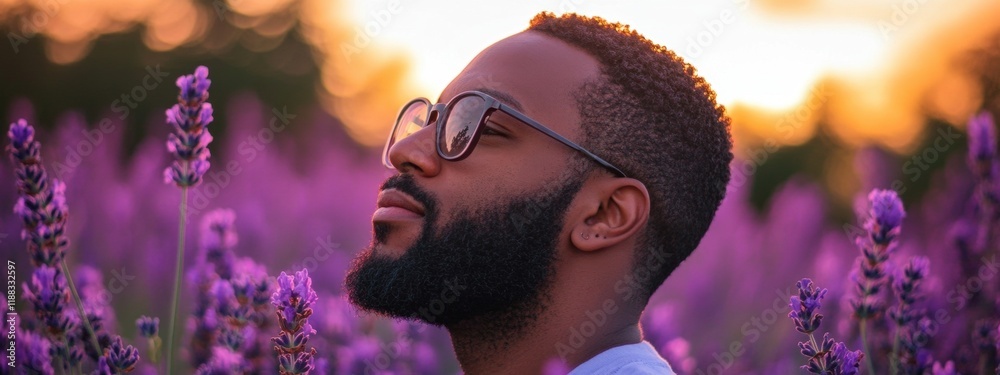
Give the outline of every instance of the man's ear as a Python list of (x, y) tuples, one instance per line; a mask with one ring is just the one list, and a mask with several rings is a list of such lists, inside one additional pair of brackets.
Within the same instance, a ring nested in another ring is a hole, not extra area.
[(570, 242), (577, 248), (584, 251), (593, 251), (611, 247), (628, 239), (645, 226), (648, 220), (650, 205), (649, 193), (643, 184), (637, 180), (629, 178), (615, 178), (589, 181), (579, 195), (584, 212), (576, 217), (583, 218), (574, 224)]

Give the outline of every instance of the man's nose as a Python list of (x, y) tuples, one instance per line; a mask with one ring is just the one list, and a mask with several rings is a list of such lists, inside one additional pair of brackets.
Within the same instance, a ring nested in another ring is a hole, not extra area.
[(427, 177), (433, 176), (439, 173), (442, 160), (436, 152), (436, 129), (435, 125), (439, 111), (431, 111), (427, 118), (428, 124), (416, 132), (394, 143), (389, 150), (389, 160), (396, 169), (402, 173), (412, 173)]

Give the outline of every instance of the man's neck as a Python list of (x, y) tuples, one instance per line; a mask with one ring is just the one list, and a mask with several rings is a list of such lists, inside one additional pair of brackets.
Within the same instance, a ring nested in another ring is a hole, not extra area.
[[(517, 316), (519, 309), (511, 309), (505, 312), (471, 319), (448, 327), (456, 355), (464, 372), (469, 375), (488, 374), (540, 374), (544, 365), (551, 360), (562, 360), (572, 368), (613, 347), (641, 342), (642, 338), (637, 322), (639, 312), (622, 309), (600, 317), (598, 313), (579, 306), (564, 306), (559, 307), (551, 306), (543, 312), (526, 321)], [(584, 312), (592, 312), (589, 316)]]

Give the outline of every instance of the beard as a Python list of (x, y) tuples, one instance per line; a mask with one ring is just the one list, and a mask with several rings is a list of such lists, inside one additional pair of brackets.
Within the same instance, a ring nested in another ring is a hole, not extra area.
[(385, 241), (392, 227), (384, 223), (375, 223), (373, 241), (354, 261), (346, 276), (345, 285), (350, 301), (363, 310), (390, 317), (423, 321), (433, 325), (450, 326), (465, 322), (494, 322), (509, 332), (525, 327), (543, 311), (554, 272), (556, 248), (567, 208), (583, 184), (582, 178), (564, 178), (557, 185), (502, 202), (485, 198), (482, 202), (496, 202), (474, 210), (463, 210), (437, 231), (435, 226), (440, 214), (436, 198), (418, 187), (411, 175), (403, 174), (388, 178), (381, 189), (395, 188), (410, 195), (425, 206), (425, 214), (421, 234), (398, 259), (376, 253), (375, 248)]

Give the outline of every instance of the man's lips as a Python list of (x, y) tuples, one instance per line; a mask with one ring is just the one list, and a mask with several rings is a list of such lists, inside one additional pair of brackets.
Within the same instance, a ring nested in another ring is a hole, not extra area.
[(378, 208), (373, 215), (373, 221), (393, 221), (419, 219), (424, 217), (424, 207), (416, 201), (413, 197), (398, 190), (389, 188), (381, 191), (378, 196), (377, 203)]

